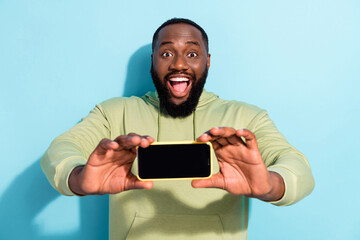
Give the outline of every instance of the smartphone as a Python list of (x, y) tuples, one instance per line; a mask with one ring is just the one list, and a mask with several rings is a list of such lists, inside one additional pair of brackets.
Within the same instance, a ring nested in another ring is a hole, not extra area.
[(138, 172), (138, 178), (141, 180), (168, 180), (191, 179), (196, 179), (209, 178), (212, 173), (212, 163), (211, 154), (212, 146), (210, 142), (203, 143), (201, 142), (156, 142), (145, 148), (138, 147), (137, 150)]

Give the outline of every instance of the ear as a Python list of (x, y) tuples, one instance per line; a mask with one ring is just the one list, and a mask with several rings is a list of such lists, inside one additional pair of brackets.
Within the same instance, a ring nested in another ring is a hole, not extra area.
[(211, 68), (210, 67), (210, 62), (211, 54), (208, 54), (207, 59), (207, 69)]

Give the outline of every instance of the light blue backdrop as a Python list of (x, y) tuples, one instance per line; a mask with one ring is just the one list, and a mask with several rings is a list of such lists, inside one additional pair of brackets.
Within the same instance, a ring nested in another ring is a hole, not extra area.
[(360, 3), (355, 0), (306, 0), (298, 1), (276, 0), (250, 1), (91, 1), (12, 1), (0, 0), (0, 137), (1, 161), (0, 188), (0, 239), (105, 239), (107, 235), (107, 196), (81, 198), (61, 196), (50, 187), (40, 170), (39, 161), (52, 139), (78, 122), (97, 103), (114, 96), (140, 95), (152, 88), (149, 74), (151, 37), (156, 28), (164, 21), (174, 16), (191, 18), (206, 29), (210, 39), (211, 67), (206, 88), (217, 93), (223, 98), (245, 101), (265, 108), (289, 141), (308, 156), (316, 182), (315, 191), (300, 203), (287, 207), (277, 207), (255, 200), (251, 202), (249, 239), (360, 239), (360, 206), (359, 179), (360, 161), (357, 153), (359, 149), (360, 71)]

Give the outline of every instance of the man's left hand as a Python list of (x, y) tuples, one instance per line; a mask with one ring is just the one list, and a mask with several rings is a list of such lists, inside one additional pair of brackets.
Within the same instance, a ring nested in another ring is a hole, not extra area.
[(282, 177), (277, 173), (268, 171), (263, 161), (259, 151), (255, 135), (250, 131), (245, 129), (237, 130), (227, 127), (221, 127), (217, 128), (213, 128), (196, 139), (200, 142), (211, 141), (216, 154), (220, 168), (219, 172), (208, 179), (193, 180), (192, 186), (196, 188), (206, 187), (207, 188), (211, 187), (224, 189), (230, 193), (238, 195), (243, 195), (256, 198), (267, 201), (274, 201), (279, 199), (283, 196), (285, 188)]

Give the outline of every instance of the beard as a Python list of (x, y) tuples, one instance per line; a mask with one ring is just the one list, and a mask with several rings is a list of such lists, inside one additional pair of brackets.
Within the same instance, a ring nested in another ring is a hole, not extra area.
[[(177, 118), (175, 117), (183, 118), (188, 116), (192, 114), (196, 107), (198, 103), (204, 87), (206, 80), (208, 72), (207, 67), (201, 75), (199, 79), (196, 79), (196, 75), (192, 76), (193, 81), (191, 90), (188, 97), (185, 101), (180, 104), (176, 104), (171, 101), (171, 96), (165, 82), (165, 84), (163, 84), (153, 66), (151, 66), (151, 74), (153, 82), (158, 93), (159, 98), (160, 102), (160, 107), (165, 108), (166, 112), (172, 117)], [(180, 72), (175, 71), (169, 74), (175, 74)]]

